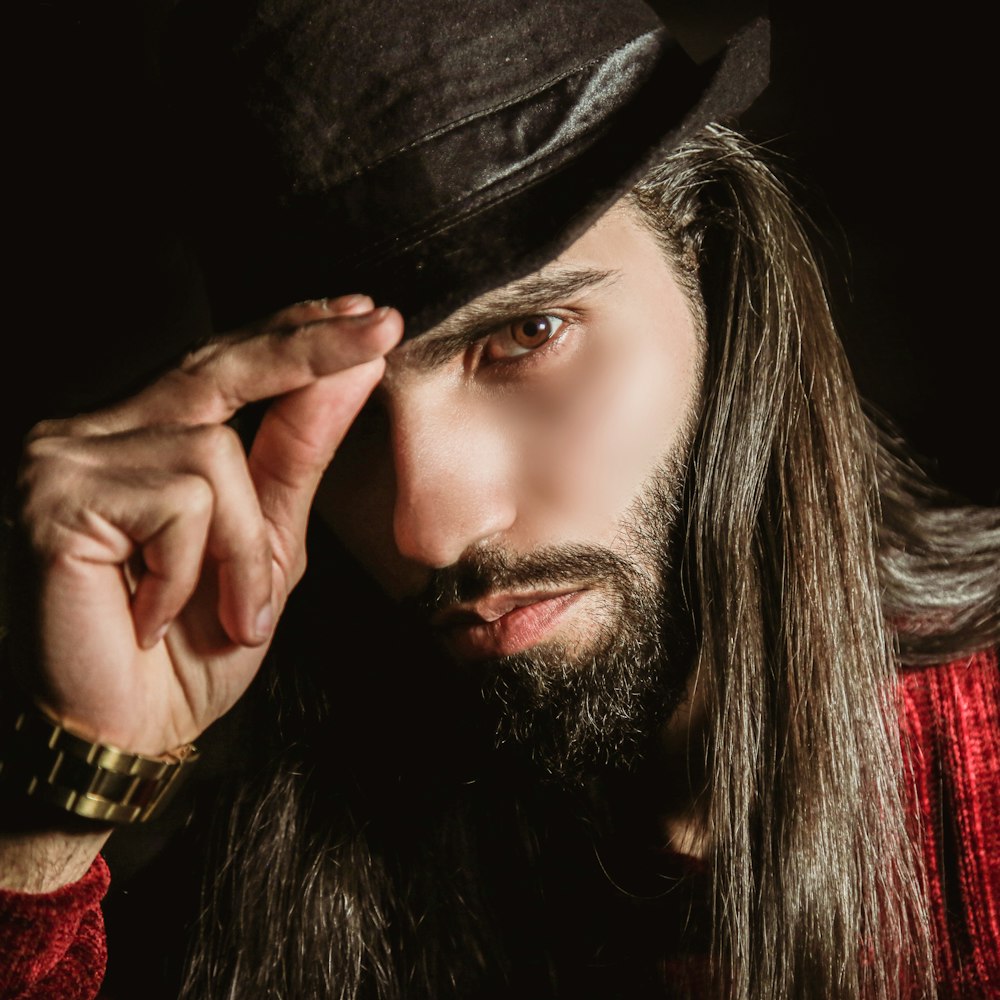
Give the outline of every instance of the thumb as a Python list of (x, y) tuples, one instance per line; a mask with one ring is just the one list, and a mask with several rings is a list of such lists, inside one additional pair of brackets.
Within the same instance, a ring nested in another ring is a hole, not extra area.
[(377, 359), (319, 379), (276, 400), (266, 411), (250, 451), (248, 460), (251, 477), (257, 492), (263, 516), (271, 528), (275, 559), (287, 567), (293, 564), (304, 541), (306, 525), (316, 491), (326, 469), (354, 419), (384, 372), (385, 358)]

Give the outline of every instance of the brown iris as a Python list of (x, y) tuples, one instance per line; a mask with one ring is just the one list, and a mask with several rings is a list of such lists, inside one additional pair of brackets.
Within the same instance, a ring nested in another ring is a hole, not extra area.
[(518, 346), (527, 349), (539, 347), (547, 341), (553, 335), (553, 325), (551, 317), (540, 315), (518, 321), (512, 325), (512, 335), (515, 342)]

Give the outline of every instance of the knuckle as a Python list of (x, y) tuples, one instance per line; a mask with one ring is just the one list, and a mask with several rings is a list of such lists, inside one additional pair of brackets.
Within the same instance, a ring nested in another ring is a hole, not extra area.
[(191, 436), (194, 448), (201, 461), (209, 465), (216, 465), (230, 462), (235, 458), (242, 457), (243, 453), (242, 445), (236, 432), (226, 424), (203, 424), (192, 429)]
[(22, 452), (21, 470), (36, 469), (50, 466), (53, 460), (63, 452), (65, 446), (63, 437), (46, 436), (35, 438), (27, 441)]
[(214, 494), (210, 484), (204, 477), (194, 474), (186, 474), (175, 479), (176, 500), (179, 506), (192, 516), (202, 518), (210, 516), (214, 503)]
[(57, 456), (47, 453), (43, 448), (33, 449), (33, 453), (25, 455), (14, 482), (22, 520), (37, 519), (51, 506), (52, 500), (62, 494), (67, 495), (72, 493), (74, 485), (73, 479)]
[(21, 538), (34, 553), (44, 556), (55, 555), (66, 549), (68, 540), (83, 514), (80, 499), (86, 492), (85, 473), (47, 439), (39, 439), (27, 447), (13, 483), (12, 510), (14, 524)]
[(25, 524), (38, 519), (44, 508), (45, 495), (44, 480), (39, 477), (37, 464), (21, 468), (15, 484), (17, 495), (16, 512), (21, 522)]
[(220, 352), (213, 348), (204, 348), (191, 355), (176, 368), (166, 373), (155, 385), (155, 398), (159, 407), (172, 416), (168, 419), (175, 419), (177, 414), (181, 415), (180, 423), (186, 426), (195, 426), (201, 422), (213, 419), (213, 404), (217, 388), (213, 373), (215, 369), (215, 355)]
[(49, 549), (52, 535), (52, 528), (51, 519), (47, 516), (46, 507), (37, 495), (31, 494), (23, 502), (18, 513), (18, 523), (23, 537), (31, 550), (39, 552)]
[(27, 442), (22, 451), (15, 481), (19, 489), (34, 485), (40, 482), (63, 479), (68, 475), (67, 468), (72, 464), (69, 459), (68, 438), (47, 436), (36, 438)]
[(25, 437), (25, 449), (40, 439), (55, 436), (63, 434), (66, 421), (53, 419), (47, 419), (38, 422), (30, 429)]
[(207, 343), (188, 353), (176, 368), (167, 373), (164, 379), (171, 379), (183, 382), (192, 376), (197, 376), (203, 372), (205, 368), (210, 366), (226, 348), (226, 338), (215, 338)]
[(45, 419), (38, 422), (29, 430), (24, 439), (25, 446), (46, 439), (65, 439), (93, 435), (99, 436), (107, 432), (107, 427), (103, 425), (99, 415), (93, 414), (82, 414), (71, 418)]
[(25, 495), (18, 514), (18, 524), (21, 536), (32, 553), (46, 557), (55, 556), (65, 548), (66, 532), (63, 525), (66, 515), (66, 498), (53, 494), (52, 490), (40, 489), (32, 489)]

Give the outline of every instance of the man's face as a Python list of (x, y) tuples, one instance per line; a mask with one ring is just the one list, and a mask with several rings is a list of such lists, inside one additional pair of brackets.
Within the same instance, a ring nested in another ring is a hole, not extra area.
[(553, 769), (576, 768), (588, 757), (617, 758), (640, 734), (651, 702), (676, 700), (683, 685), (682, 667), (662, 648), (664, 604), (670, 604), (672, 577), (668, 565), (681, 481), (699, 398), (704, 339), (687, 296), (655, 238), (631, 209), (620, 203), (547, 268), (472, 303), (426, 334), (397, 348), (389, 357), (385, 377), (345, 442), (321, 488), (319, 508), (343, 542), (392, 599), (414, 604), (460, 669), (481, 672), (485, 692), (502, 704), (500, 736), (536, 744)]

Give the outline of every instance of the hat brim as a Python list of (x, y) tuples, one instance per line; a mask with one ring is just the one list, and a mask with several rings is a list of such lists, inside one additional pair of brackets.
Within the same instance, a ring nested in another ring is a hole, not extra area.
[(215, 326), (222, 329), (235, 328), (296, 301), (362, 292), (399, 309), (406, 319), (406, 338), (420, 335), (475, 298), (533, 272), (554, 260), (674, 148), (707, 123), (733, 120), (763, 91), (768, 81), (769, 24), (758, 18), (735, 35), (720, 56), (699, 68), (678, 57), (671, 45), (630, 99), (612, 118), (599, 137), (539, 176), (537, 172), (523, 185), (508, 186), (496, 197), (485, 194), (409, 241), (403, 237), (377, 252), (357, 255), (316, 252), (317, 243), (261, 256), (259, 276), (248, 281), (245, 267), (217, 277), (210, 289)]

